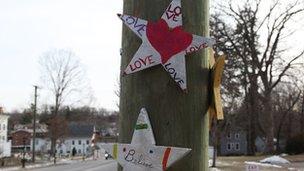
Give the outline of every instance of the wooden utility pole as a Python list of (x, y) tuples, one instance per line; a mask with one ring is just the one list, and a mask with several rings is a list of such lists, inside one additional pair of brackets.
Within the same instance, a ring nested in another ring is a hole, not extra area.
[[(130, 143), (136, 121), (141, 108), (145, 107), (149, 115), (153, 129), (157, 145), (183, 147), (192, 148), (191, 153), (171, 167), (168, 171), (199, 171), (208, 170), (208, 155), (209, 119), (207, 111), (208, 109), (208, 95), (209, 65), (207, 49), (203, 49), (191, 55), (186, 55), (187, 81), (188, 93), (183, 92), (164, 69), (161, 65), (156, 66), (121, 78), (120, 101), (119, 142), (124, 143)], [(182, 0), (183, 24), (183, 29), (189, 33), (205, 36), (209, 36), (209, 0)], [(124, 0), (123, 13), (141, 18), (146, 20), (157, 21), (161, 16), (171, 1), (169, 0)], [(122, 48), (121, 71), (124, 70), (141, 44), (141, 40), (128, 28), (123, 25), (122, 40)]]
[(304, 133), (303, 130), (304, 132), (304, 93), (302, 93), (302, 106), (301, 113), (301, 117), (300, 121), (301, 119), (300, 126), (300, 133)]
[(32, 145), (32, 162), (35, 162), (35, 146), (36, 130), (36, 121), (37, 105), (37, 92), (38, 86), (34, 86), (34, 93), (35, 91), (34, 98), (33, 114), (33, 130)]

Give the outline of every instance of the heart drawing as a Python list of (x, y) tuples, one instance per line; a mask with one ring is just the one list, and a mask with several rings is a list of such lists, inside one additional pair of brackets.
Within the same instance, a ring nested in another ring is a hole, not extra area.
[(146, 34), (149, 41), (154, 48), (160, 53), (162, 62), (164, 64), (172, 57), (177, 54), (185, 50), (191, 44), (193, 37), (191, 36), (193, 35), (183, 31), (181, 26), (170, 29), (168, 25), (165, 20), (161, 19), (156, 23), (149, 22), (148, 21)]

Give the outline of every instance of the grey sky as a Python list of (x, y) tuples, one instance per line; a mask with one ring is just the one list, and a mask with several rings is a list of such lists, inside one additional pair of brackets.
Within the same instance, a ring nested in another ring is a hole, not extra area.
[[(33, 89), (32, 84), (39, 84), (39, 72), (38, 59), (42, 53), (53, 48), (67, 48), (73, 50), (87, 69), (87, 73), (96, 98), (95, 106), (111, 109), (117, 109), (117, 103), (118, 99), (114, 92), (118, 88), (117, 84), (119, 75), (120, 57), (119, 52), (121, 40), (121, 29), (122, 23), (115, 14), (122, 12), (122, 0), (0, 0), (0, 102), (0, 106), (4, 106), (6, 110), (21, 109), (29, 106), (32, 101), (33, 95)], [(297, 29), (298, 33), (293, 35), (286, 43), (287, 47), (297, 46), (297, 48), (303, 48), (302, 42), (303, 32), (303, 20), (297, 19), (291, 23), (293, 29)], [(45, 89), (41, 89), (39, 102), (42, 103), (50, 102)], [(266, 12), (269, 8), (264, 3), (262, 11)], [(215, 4), (216, 0), (210, 2)]]
[[(122, 12), (122, 0), (116, 0), (109, 1), (105, 0), (21, 0), (0, 0), (0, 76), (1, 80), (0, 87), (0, 105), (5, 107), (6, 110), (21, 109), (28, 106), (32, 102), (33, 84), (39, 83), (39, 70), (38, 59), (42, 53), (52, 48), (68, 48), (74, 51), (86, 68), (96, 99), (96, 105), (110, 109), (116, 109), (117, 98), (114, 93), (116, 86), (119, 74), (120, 55), (119, 54), (121, 34), (121, 21), (117, 18), (116, 13)], [(46, 90), (42, 89), (40, 103), (48, 101), (43, 95)]]

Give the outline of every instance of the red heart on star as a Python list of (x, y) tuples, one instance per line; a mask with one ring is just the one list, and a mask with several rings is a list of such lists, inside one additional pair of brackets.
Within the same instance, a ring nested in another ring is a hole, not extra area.
[(181, 26), (177, 27), (176, 27), (171, 30), (165, 20), (161, 19), (156, 23), (148, 22), (147, 27), (147, 32), (146, 30), (147, 37), (152, 46), (160, 53), (162, 61), (163, 64), (167, 62), (170, 58), (184, 50), (191, 44), (193, 37), (191, 36), (193, 35), (183, 31)]

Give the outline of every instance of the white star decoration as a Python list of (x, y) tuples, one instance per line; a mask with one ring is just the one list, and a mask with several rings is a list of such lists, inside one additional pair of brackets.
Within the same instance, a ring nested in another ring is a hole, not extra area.
[(138, 50), (125, 70), (123, 74), (130, 74), (156, 65), (161, 64), (174, 80), (181, 88), (182, 90), (186, 91), (186, 78), (185, 55), (213, 45), (216, 42), (212, 39), (203, 37), (188, 33), (182, 30), (182, 17), (181, 4), (180, 0), (172, 0), (172, 1), (164, 13), (159, 21), (155, 23), (151, 22), (131, 16), (118, 14), (118, 15), (122, 20), (138, 37), (142, 39), (142, 43)]
[(149, 118), (147, 112), (143, 107), (140, 112), (134, 131), (131, 144), (122, 144), (114, 143), (101, 145), (102, 148), (113, 156), (114, 159), (123, 167), (123, 171), (164, 171), (169, 167), (175, 162), (180, 159), (184, 156), (191, 151), (191, 149), (174, 147), (156, 146), (154, 137)]

